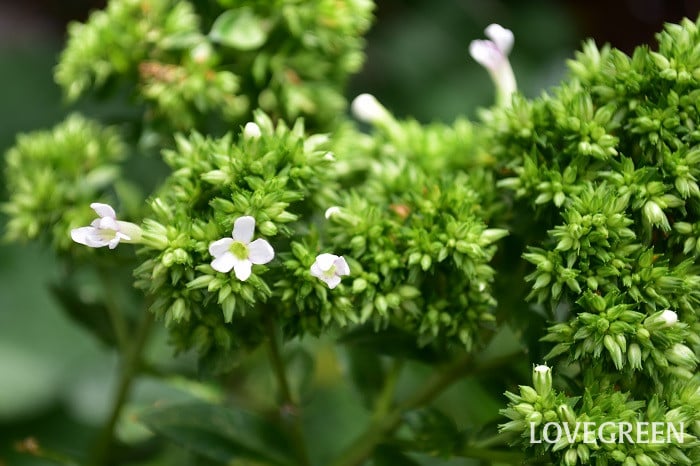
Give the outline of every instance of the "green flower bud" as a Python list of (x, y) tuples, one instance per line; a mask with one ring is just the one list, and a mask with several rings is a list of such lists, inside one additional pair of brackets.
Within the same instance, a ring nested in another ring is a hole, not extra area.
[(534, 412), (534, 406), (528, 403), (520, 403), (512, 407), (516, 410), (516, 411), (525, 417), (529, 415)]
[(619, 371), (623, 366), (624, 362), (623, 361), (622, 352), (620, 346), (616, 343), (614, 338), (610, 335), (605, 335), (603, 342), (611, 357), (616, 367)]
[(561, 404), (557, 409), (557, 413), (561, 421), (566, 422), (570, 424), (575, 424), (577, 419), (571, 408), (568, 404)]
[(577, 464), (578, 460), (578, 454), (576, 449), (574, 448), (569, 448), (564, 455), (564, 459), (563, 464), (566, 466), (574, 466)]
[(533, 385), (536, 391), (541, 397), (545, 397), (551, 392), (552, 386), (552, 379), (551, 368), (545, 365), (537, 365), (533, 370)]
[(629, 345), (627, 353), (627, 357), (631, 367), (636, 370), (642, 370), (642, 355), (640, 346), (636, 342)]
[(692, 349), (681, 343), (676, 343), (675, 345), (664, 353), (668, 361), (672, 363), (685, 368), (692, 369), (697, 365), (698, 360)]
[(590, 451), (587, 445), (583, 444), (578, 444), (576, 448), (577, 454), (582, 464), (588, 464), (590, 457)]
[(536, 391), (532, 387), (528, 386), (520, 386), (520, 395), (525, 402), (531, 403), (535, 403), (539, 397)]

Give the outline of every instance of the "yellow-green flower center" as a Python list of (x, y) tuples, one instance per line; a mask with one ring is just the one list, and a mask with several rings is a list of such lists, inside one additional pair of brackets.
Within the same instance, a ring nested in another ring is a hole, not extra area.
[(323, 272), (323, 273), (326, 278), (330, 278), (334, 276), (336, 273), (336, 266), (334, 263), (329, 269)]
[(249, 258), (249, 250), (247, 245), (239, 241), (234, 241), (231, 245), (229, 249), (232, 254), (237, 258), (241, 260)]

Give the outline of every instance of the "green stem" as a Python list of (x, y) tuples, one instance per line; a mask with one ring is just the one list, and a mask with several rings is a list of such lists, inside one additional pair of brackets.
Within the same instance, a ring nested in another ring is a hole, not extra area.
[(373, 419), (379, 419), (385, 416), (389, 411), (392, 406), (393, 400), (394, 398), (396, 385), (403, 366), (404, 360), (396, 360), (386, 377), (382, 390), (377, 398), (373, 414)]
[(92, 466), (98, 466), (107, 464), (111, 452), (115, 427), (126, 401), (134, 379), (138, 373), (143, 351), (147, 342), (154, 319), (153, 314), (147, 310), (145, 315), (142, 319), (132, 345), (122, 354), (121, 368), (116, 392), (108, 419), (102, 428), (92, 450), (88, 464)]
[(110, 282), (110, 278), (106, 269), (99, 267), (99, 274), (105, 298), (105, 304), (109, 320), (115, 335), (117, 346), (122, 354), (125, 354), (128, 347), (128, 336), (129, 334), (127, 322), (124, 316), (120, 311), (119, 307)]
[(367, 430), (350, 445), (332, 466), (358, 466), (364, 463), (372, 454), (376, 446), (400, 426), (404, 413), (429, 403), (455, 382), (466, 375), (471, 375), (490, 370), (504, 363), (512, 361), (513, 356), (522, 352), (515, 353), (484, 361), (477, 361), (471, 354), (467, 354), (447, 365), (439, 372), (435, 374), (420, 388), (412, 395), (400, 403), (383, 417), (374, 417)]
[(290, 432), (296, 453), (298, 463), (302, 466), (310, 466), (311, 464), (307, 449), (299, 412), (299, 406), (294, 402), (287, 377), (285, 364), (281, 354), (280, 346), (277, 337), (277, 332), (274, 323), (271, 319), (266, 319), (266, 327), (268, 335), (270, 361), (278, 384), (282, 406), (280, 412), (285, 411), (291, 412), (292, 421), (288, 428)]

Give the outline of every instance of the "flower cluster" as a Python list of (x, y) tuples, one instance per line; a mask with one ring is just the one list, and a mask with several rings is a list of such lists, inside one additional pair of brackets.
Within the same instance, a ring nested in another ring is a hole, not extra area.
[[(695, 225), (698, 221), (695, 161), (697, 141), (694, 128), (700, 117), (694, 102), (699, 77), (682, 73), (681, 61), (694, 70), (699, 63), (691, 52), (700, 40), (698, 24), (686, 20), (680, 25), (670, 25), (659, 37), (659, 52), (640, 47), (631, 57), (608, 47), (599, 49), (590, 41), (570, 64), (572, 77), (553, 90), (531, 102), (515, 96), (512, 107), (494, 109), (484, 118), (491, 132), (492, 151), (504, 176), (498, 183), (524, 209), (535, 213), (537, 224), (523, 218), (513, 232), (527, 247), (522, 257), (533, 266), (525, 276), (511, 275), (513, 281), (527, 280), (526, 299), (537, 301), (530, 312), (544, 312), (553, 321), (541, 341), (555, 344), (544, 358), (563, 367), (575, 367), (575, 378), (583, 383), (570, 388), (567, 411), (574, 417), (566, 421), (556, 407), (562, 400), (552, 398), (547, 406), (534, 399), (523, 403), (527, 393), (509, 394), (510, 407), (503, 413), (512, 420), (504, 429), (522, 434), (519, 443), (542, 454), (553, 454), (557, 464), (585, 464), (589, 461), (643, 464), (695, 464), (699, 458), (691, 440), (700, 433), (691, 420), (697, 413), (697, 382), (700, 282), (695, 251)], [(660, 448), (624, 446), (589, 449), (578, 440), (550, 448), (527, 443), (528, 422), (636, 420), (690, 422), (689, 436), (681, 443)], [(681, 409), (667, 387), (692, 392)]]
[[(136, 78), (138, 96), (147, 103), (146, 121), (156, 132), (172, 126), (180, 130), (208, 128), (214, 115), (228, 124), (244, 122), (258, 106), (270, 114), (281, 114), (288, 122), (304, 115), (310, 124), (326, 128), (337, 121), (345, 106), (341, 90), (349, 74), (357, 71), (363, 62), (361, 35), (370, 27), (373, 2), (365, 1), (273, 2), (243, 1), (227, 8), (212, 3), (211, 8), (196, 9), (191, 2), (168, 0), (111, 0), (105, 10), (93, 13), (85, 24), (71, 23), (69, 30), (69, 40), (56, 71), (56, 79), (70, 99), (74, 99), (93, 89), (100, 89), (112, 82), (131, 83)], [(203, 31), (201, 25), (211, 25), (211, 30)]]

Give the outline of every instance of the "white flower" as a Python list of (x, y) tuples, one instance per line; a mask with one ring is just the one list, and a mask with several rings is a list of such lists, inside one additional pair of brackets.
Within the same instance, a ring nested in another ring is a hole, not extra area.
[(495, 84), (498, 92), (499, 98), (502, 103), (508, 103), (511, 95), (517, 89), (515, 78), (508, 57), (514, 42), (514, 37), (513, 32), (497, 24), (491, 24), (485, 30), (485, 34), (491, 40), (475, 40), (471, 42), (469, 49), (470, 54), (474, 60), (486, 68)]
[(317, 256), (315, 261), (312, 265), (310, 269), (311, 274), (325, 282), (331, 290), (334, 288), (341, 282), (341, 276), (349, 275), (350, 273), (349, 267), (344, 257), (326, 253)]
[(274, 251), (270, 244), (264, 239), (258, 239), (251, 242), (255, 227), (255, 219), (250, 216), (243, 216), (235, 220), (231, 238), (223, 238), (213, 242), (209, 246), (209, 252), (215, 258), (211, 263), (212, 268), (223, 273), (229, 273), (233, 268), (237, 278), (242, 281), (246, 281), (251, 274), (252, 264), (266, 264), (274, 258)]
[(671, 310), (667, 309), (662, 312), (660, 317), (664, 322), (666, 326), (671, 326), (677, 323), (678, 319), (677, 313)]
[(333, 215), (336, 214), (340, 212), (340, 207), (338, 206), (333, 206), (331, 207), (327, 208), (324, 214), (325, 218), (328, 219)]
[(388, 112), (372, 94), (364, 93), (355, 97), (351, 104), (351, 113), (359, 120), (366, 123), (374, 123), (386, 119)]
[(261, 132), (260, 127), (256, 123), (252, 122), (247, 122), (244, 128), (243, 134), (245, 138), (249, 138), (256, 139), (261, 136)]
[(117, 220), (115, 211), (110, 205), (101, 203), (93, 203), (89, 206), (96, 212), (99, 217), (92, 222), (90, 226), (77, 228), (71, 230), (71, 236), (74, 242), (95, 248), (107, 246), (113, 250), (121, 241), (133, 243), (140, 241), (142, 233), (141, 228), (133, 223)]

